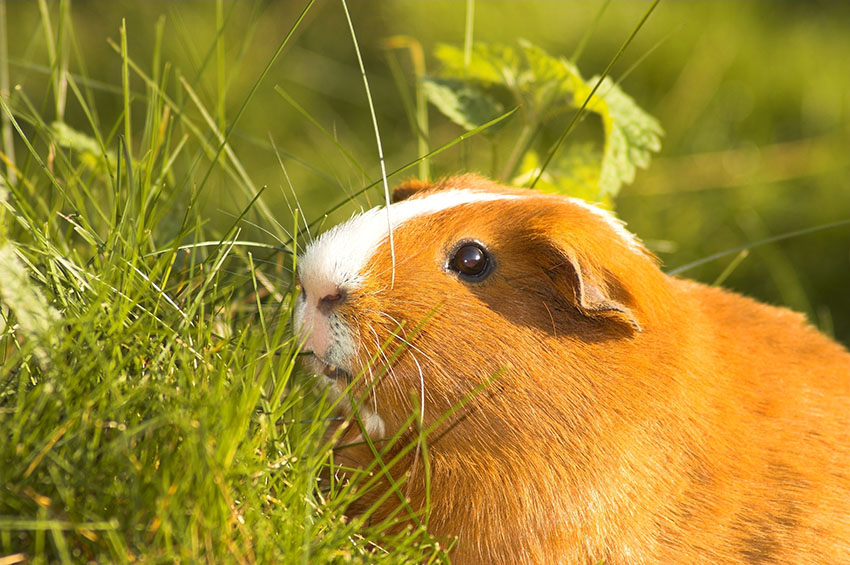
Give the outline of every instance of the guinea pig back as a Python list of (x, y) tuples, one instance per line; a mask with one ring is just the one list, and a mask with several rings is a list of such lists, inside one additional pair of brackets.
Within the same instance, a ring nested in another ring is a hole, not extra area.
[[(397, 512), (403, 497), (409, 522), (425, 521), (433, 535), (458, 539), (450, 557), (462, 563), (850, 563), (850, 354), (806, 323), (803, 316), (720, 289), (665, 275), (645, 247), (607, 212), (574, 199), (501, 186), (473, 175), (431, 183), (402, 184), (392, 207), (369, 210), (312, 241), (298, 261), (301, 289), (294, 320), (311, 368), (340, 400), (344, 428), (331, 430), (338, 438), (335, 458), (354, 468), (373, 468), (404, 486), (374, 511), (373, 522)], [(350, 512), (362, 512), (385, 494), (390, 480), (383, 475)], [(389, 468), (378, 467), (363, 434), (370, 438)]]

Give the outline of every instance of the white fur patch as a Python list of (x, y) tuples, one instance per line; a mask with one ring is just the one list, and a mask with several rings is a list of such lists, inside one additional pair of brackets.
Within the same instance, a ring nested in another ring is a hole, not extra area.
[(626, 223), (607, 210), (577, 198), (567, 197), (570, 202), (593, 214), (597, 217), (605, 221), (614, 231), (628, 246), (632, 250), (639, 253), (643, 253), (643, 247), (638, 238), (632, 233), (626, 229)]
[[(363, 402), (358, 405), (361, 419), (366, 432), (370, 438), (379, 438), (384, 436), (386, 429), (385, 423), (381, 416), (369, 406), (369, 402)], [(329, 400), (332, 402), (339, 400), (340, 406), (346, 414), (352, 412), (352, 407), (348, 398), (343, 396), (346, 386), (342, 384), (339, 380), (335, 380), (318, 373), (317, 377), (321, 380), (322, 384), (329, 392)]]
[(385, 423), (378, 413), (367, 408), (361, 407), (361, 416), (366, 431), (370, 438), (382, 438), (385, 434)]
[(389, 235), (387, 216), (389, 212), (389, 224), (394, 230), (408, 220), (469, 203), (519, 198), (518, 196), (474, 191), (465, 189), (458, 189), (438, 192), (425, 197), (401, 201), (388, 207), (376, 207), (336, 226), (308, 245), (298, 262), (299, 274), (304, 285), (331, 285), (344, 290), (357, 289), (362, 283), (362, 271), (379, 246)]

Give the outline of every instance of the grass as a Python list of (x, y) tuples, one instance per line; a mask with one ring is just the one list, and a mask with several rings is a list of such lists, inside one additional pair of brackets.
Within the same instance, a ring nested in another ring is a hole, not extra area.
[[(288, 333), (296, 249), (310, 235), (347, 214), (355, 197), (381, 201), (384, 193), (373, 141), (375, 126), (366, 105), (351, 105), (363, 84), (340, 5), (265, 6), (223, 2), (152, 8), (135, 4), (136, 16), (110, 20), (109, 44), (93, 37), (98, 15), (87, 5), (39, 2), (30, 9), (1, 1), (0, 37), (9, 39), (15, 56), (0, 55), (0, 120), (3, 126), (0, 171), (0, 556), (0, 562), (300, 562), (445, 563), (448, 540), (433, 540), (421, 529), (394, 532), (388, 525), (342, 518), (353, 491), (320, 479), (332, 453), (322, 436), (331, 407), (297, 366), (297, 346)], [(401, 110), (391, 105), (407, 69), (396, 60), (393, 81), (373, 70), (386, 52), (364, 43), (372, 36), (386, 37), (367, 24), (379, 13), (374, 4), (351, 5), (351, 24), (361, 43), (384, 148), (389, 178), (413, 170), (435, 175), (482, 162), (497, 143), (481, 134), (492, 122), (459, 136), (446, 122), (431, 121), (411, 95)], [(490, 34), (491, 7), (466, 5), (455, 23), (468, 46), (473, 33)], [(291, 59), (314, 62), (323, 71), (316, 83), (323, 97), (286, 76), (310, 71), (286, 65)], [(629, 12), (627, 28), (606, 51), (584, 37), (574, 42), (577, 51), (614, 53), (640, 16)], [(770, 257), (788, 294), (800, 293), (782, 252)], [(353, 75), (316, 56), (317, 42), (330, 53), (337, 49), (350, 59)], [(752, 240), (769, 239), (775, 232), (747, 216), (740, 221)], [(711, 272), (711, 281), (736, 277), (740, 256)], [(583, 15), (595, 29), (605, 30), (604, 8)], [(698, 247), (681, 257), (683, 263), (709, 254)], [(396, 38), (394, 45), (414, 50), (416, 43)], [(415, 61), (417, 77), (426, 74), (423, 61)], [(648, 214), (635, 222), (648, 225), (654, 217)], [(493, 121), (509, 123), (510, 111)], [(406, 127), (385, 127), (395, 118)]]
[[(288, 331), (292, 294), (291, 277), (301, 217), (282, 223), (261, 205), (260, 193), (227, 141), (252, 97), (251, 89), (225, 130), (221, 110), (226, 90), (218, 83), (222, 99), (205, 106), (189, 78), (169, 72), (157, 42), (150, 62), (132, 58), (126, 24), (122, 23), (119, 41), (112, 44), (120, 63), (121, 115), (112, 123), (100, 119), (92, 81), (83, 74), (71, 75), (57, 48), (49, 49), (50, 89), (43, 101), (32, 101), (22, 89), (0, 98), (3, 119), (27, 150), (14, 159), (6, 144), (0, 255), (2, 319), (0, 343), (0, 562), (92, 561), (389, 562), (441, 560), (439, 546), (422, 532), (385, 533), (387, 524), (372, 528), (341, 518), (351, 492), (328, 500), (317, 485), (331, 452), (322, 437), (329, 408), (307, 378), (295, 374), (297, 346)], [(249, 202), (224, 230), (208, 227), (198, 203), (213, 178), (226, 178)], [(67, 18), (68, 3), (62, 2), (58, 24), (48, 19), (51, 7), (41, 3), (44, 34), (76, 47), (79, 32)], [(247, 213), (257, 214), (282, 244), (252, 244), (238, 239), (243, 219)], [(58, 119), (70, 105), (88, 122), (79, 131), (43, 119), (53, 102)], [(253, 85), (258, 88), (302, 20), (298, 17)], [(209, 49), (222, 77), (222, 35)], [(227, 5), (219, 1), (215, 10), (220, 25)], [(392, 544), (392, 557), (380, 548)]]

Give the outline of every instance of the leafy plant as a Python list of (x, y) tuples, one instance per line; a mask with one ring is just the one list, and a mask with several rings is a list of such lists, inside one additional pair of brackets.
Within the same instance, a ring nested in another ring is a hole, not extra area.
[(434, 54), (442, 65), (439, 75), (423, 78), (428, 99), (447, 117), (468, 131), (502, 114), (508, 105), (519, 106), (521, 129), (501, 176), (516, 184), (529, 184), (541, 174), (541, 147), (546, 129), (562, 115), (583, 109), (600, 117), (604, 133), (602, 148), (589, 144), (578, 144), (556, 157), (542, 173), (539, 188), (609, 202), (618, 193), (622, 185), (633, 181), (636, 167), (647, 167), (652, 153), (659, 151), (663, 132), (657, 120), (645, 112), (608, 77), (585, 80), (574, 63), (564, 58), (553, 56), (528, 42), (520, 42), (518, 48), (502, 45), (475, 44), (468, 58), (460, 47), (440, 45)]

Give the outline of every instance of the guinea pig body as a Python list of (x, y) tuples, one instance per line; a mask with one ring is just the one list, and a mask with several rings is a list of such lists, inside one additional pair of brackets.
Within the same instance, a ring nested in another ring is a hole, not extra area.
[[(396, 512), (404, 497), (411, 521), (426, 520), (432, 534), (458, 539), (450, 556), (459, 563), (850, 563), (850, 355), (795, 314), (719, 289), (665, 275), (641, 243), (607, 212), (573, 199), (499, 186), (478, 177), (464, 175), (433, 185), (407, 184), (399, 191), (408, 197), (386, 209), (371, 210), (333, 229), (310, 245), (298, 262), (302, 294), (296, 308), (296, 327), (312, 357), (307, 363), (339, 395), (351, 380), (350, 399), (340, 403), (344, 416), (356, 409), (362, 423), (339, 431), (338, 459), (357, 469), (372, 465), (375, 453), (359, 437), (367, 433), (387, 461), (398, 458), (385, 472), (403, 487), (375, 510), (374, 521)], [(383, 495), (391, 482), (385, 477), (351, 511), (363, 511)], [(388, 241), (388, 220), (393, 229), (393, 245)], [(434, 429), (422, 442), (420, 429)], [(391, 445), (381, 439), (399, 436)]]

